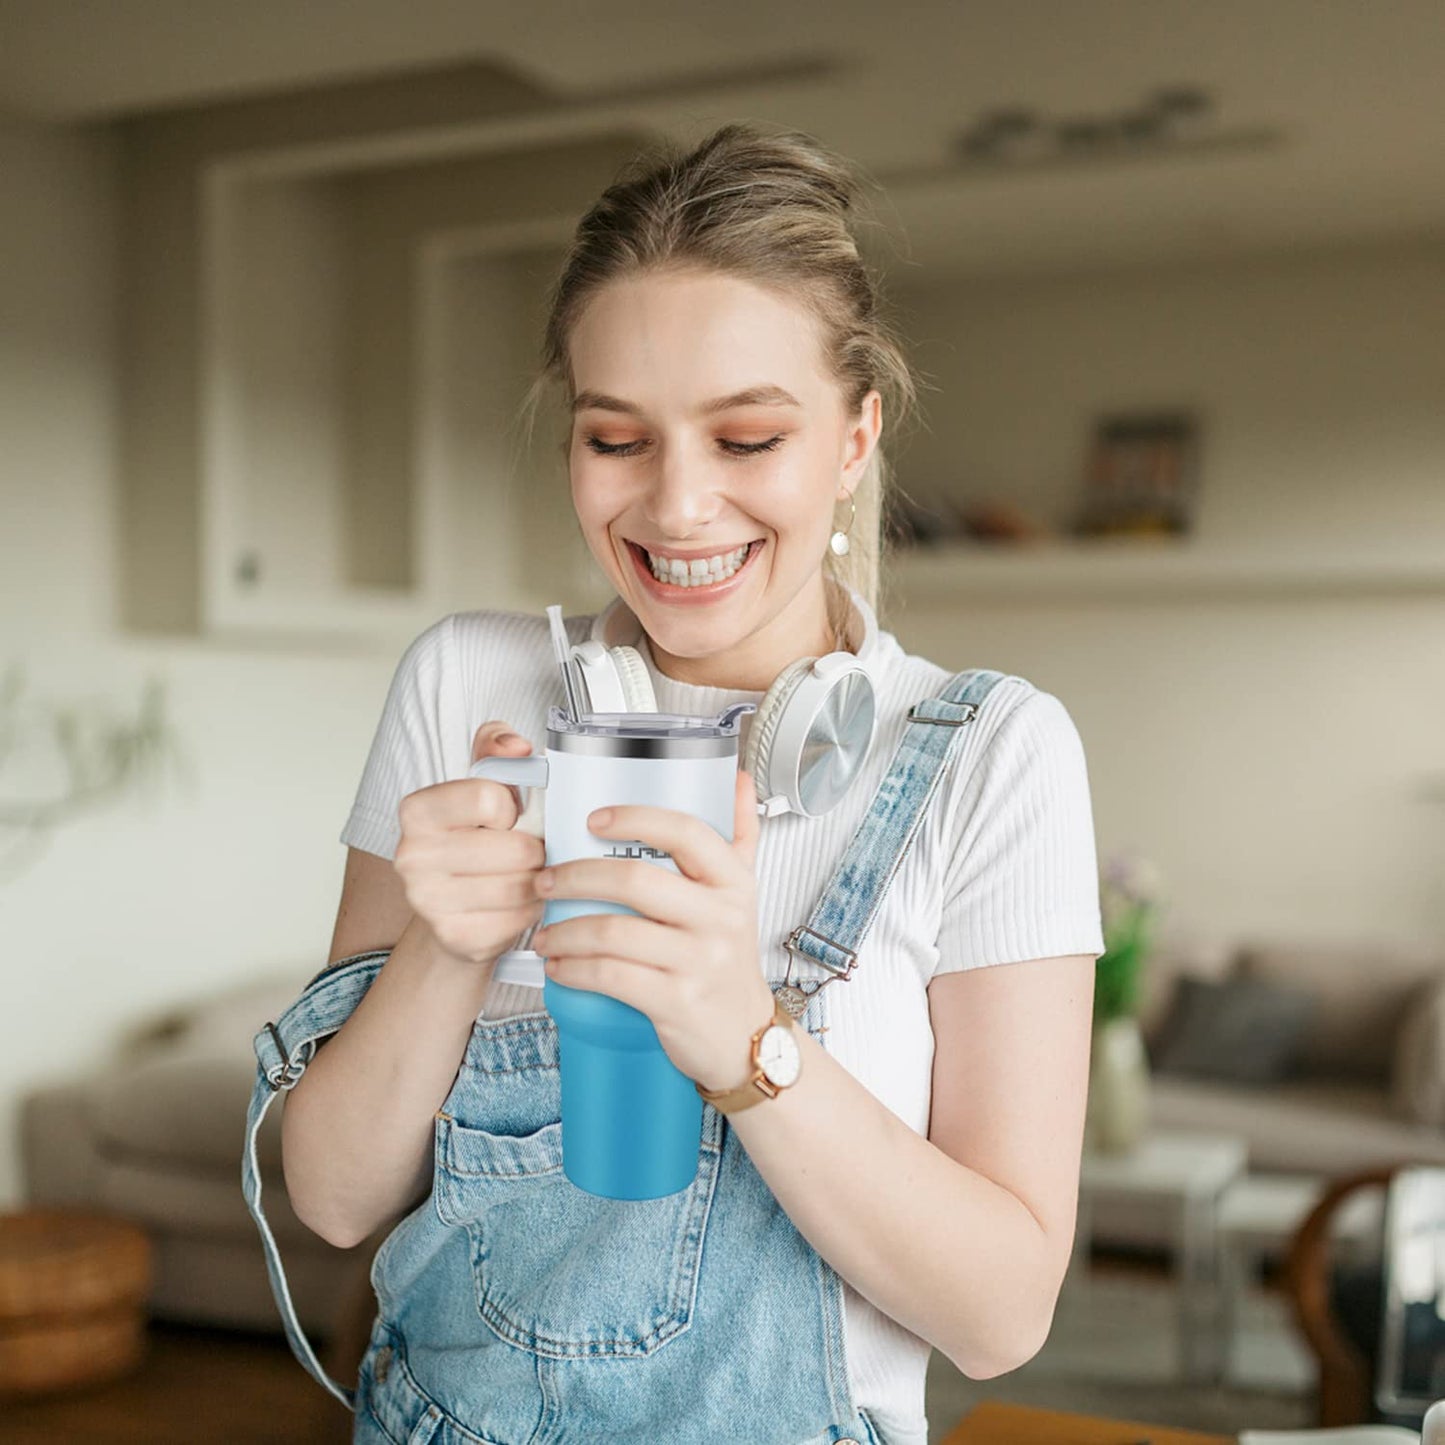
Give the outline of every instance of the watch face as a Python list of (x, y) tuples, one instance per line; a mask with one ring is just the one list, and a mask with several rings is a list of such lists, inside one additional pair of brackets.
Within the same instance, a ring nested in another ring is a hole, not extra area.
[(782, 1025), (773, 1025), (759, 1039), (759, 1065), (768, 1079), (780, 1088), (793, 1084), (800, 1074), (801, 1054), (791, 1030)]

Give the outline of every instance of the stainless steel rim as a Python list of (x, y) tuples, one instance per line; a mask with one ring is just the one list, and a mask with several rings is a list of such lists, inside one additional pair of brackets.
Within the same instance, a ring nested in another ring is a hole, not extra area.
[(722, 735), (635, 737), (564, 732), (547, 728), (547, 750), (577, 755), (628, 758), (671, 759), (699, 759), (737, 757), (739, 740), (736, 734)]

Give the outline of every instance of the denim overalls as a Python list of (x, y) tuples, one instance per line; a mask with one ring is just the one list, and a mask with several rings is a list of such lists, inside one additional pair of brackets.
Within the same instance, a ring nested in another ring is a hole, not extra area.
[[(242, 1190), (262, 1236), (270, 1278), (293, 1352), (315, 1378), (357, 1413), (353, 1440), (368, 1445), (571, 1445), (887, 1445), (874, 1422), (852, 1399), (844, 1345), (844, 1302), (840, 1278), (796, 1229), (717, 1110), (705, 1104), (696, 1176), (689, 1188), (655, 1200), (613, 1201), (578, 1190), (563, 1175), (558, 1034), (546, 1010), (475, 1023), (453, 1087), (436, 1116), (433, 1191), (384, 1239), (371, 1268), (379, 1309), (354, 1392), (329, 1380), (298, 1325), (275, 1243), (261, 1208), (255, 1136), (275, 1093), (295, 1085), (320, 1040), (340, 1028), (389, 955), (380, 950), (342, 960), (319, 974), (280, 1019), (254, 1036), (259, 1066), (248, 1115)], [(801, 1021), (823, 1043), (833, 993), (823, 986), (849, 977), (863, 938), (955, 751), (954, 742), (1003, 673), (977, 669), (957, 674), (936, 696), (914, 705), (889, 769), (807, 924), (792, 931), (786, 947), (822, 968), (822, 977), (801, 983), (807, 997)]]

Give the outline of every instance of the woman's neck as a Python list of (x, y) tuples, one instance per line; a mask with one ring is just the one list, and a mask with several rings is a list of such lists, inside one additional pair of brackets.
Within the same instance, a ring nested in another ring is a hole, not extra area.
[(847, 645), (838, 639), (829, 616), (823, 587), (811, 595), (801, 596), (764, 628), (723, 652), (700, 657), (677, 656), (668, 652), (649, 635), (648, 644), (656, 668), (667, 677), (685, 684), (763, 693), (790, 663), (801, 657), (821, 656)]

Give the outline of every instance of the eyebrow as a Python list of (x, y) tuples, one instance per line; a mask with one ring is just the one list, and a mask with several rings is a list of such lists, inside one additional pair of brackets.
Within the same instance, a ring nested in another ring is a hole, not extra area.
[[(704, 403), (699, 409), (700, 414), (711, 415), (731, 408), (753, 405), (788, 406), (801, 408), (801, 403), (790, 393), (777, 385), (760, 385)], [(591, 389), (578, 392), (571, 404), (573, 414), (586, 409), (598, 409), (640, 416), (642, 409), (628, 402)]]

